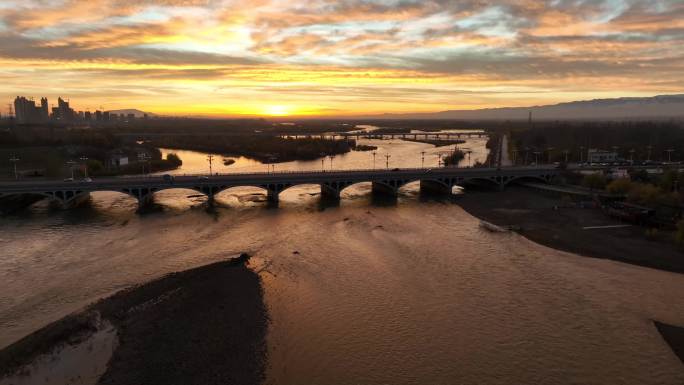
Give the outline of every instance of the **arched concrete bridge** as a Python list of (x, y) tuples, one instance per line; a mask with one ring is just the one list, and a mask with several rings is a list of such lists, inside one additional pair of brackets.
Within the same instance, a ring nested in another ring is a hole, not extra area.
[(73, 206), (87, 197), (90, 192), (103, 191), (114, 191), (124, 193), (136, 198), (142, 207), (151, 201), (155, 192), (173, 188), (191, 189), (208, 196), (211, 204), (215, 195), (229, 188), (243, 186), (254, 186), (266, 190), (269, 201), (277, 202), (279, 193), (293, 186), (307, 184), (317, 184), (321, 186), (322, 197), (338, 199), (342, 190), (354, 184), (371, 181), (373, 192), (396, 195), (400, 187), (411, 182), (420, 182), (421, 189), (450, 194), (453, 186), (481, 182), (502, 190), (508, 184), (522, 178), (544, 182), (548, 182), (558, 174), (558, 170), (550, 167), (508, 167), (499, 169), (491, 168), (453, 168), (449, 167), (433, 169), (354, 170), (287, 172), (265, 173), (177, 176), (172, 179), (159, 176), (104, 178), (97, 178), (90, 182), (52, 180), (0, 182), (0, 197), (29, 194), (45, 196), (60, 203), (65, 207)]

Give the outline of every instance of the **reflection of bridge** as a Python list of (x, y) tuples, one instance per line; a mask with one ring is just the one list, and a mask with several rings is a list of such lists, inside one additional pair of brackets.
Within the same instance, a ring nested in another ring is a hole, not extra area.
[(179, 176), (172, 179), (160, 176), (113, 178), (98, 178), (91, 182), (47, 181), (28, 181), (4, 182), (0, 184), (0, 197), (23, 195), (45, 196), (58, 202), (64, 207), (71, 207), (87, 198), (89, 193), (100, 191), (114, 191), (124, 193), (136, 198), (141, 206), (151, 202), (155, 192), (168, 189), (191, 189), (208, 196), (211, 204), (215, 195), (229, 188), (243, 186), (255, 186), (265, 190), (270, 201), (277, 202), (279, 193), (293, 186), (309, 184), (320, 185), (322, 196), (328, 198), (339, 199), (341, 191), (352, 185), (363, 182), (371, 182), (373, 192), (396, 195), (400, 187), (408, 183), (418, 181), (422, 189), (442, 193), (450, 193), (453, 186), (471, 183), (483, 183), (499, 189), (516, 180), (523, 179), (547, 182), (558, 174), (558, 170), (550, 167), (510, 167), (498, 169), (492, 168), (454, 168), (448, 167), (433, 169), (356, 170), (285, 172), (271, 173), (227, 174), (207, 176)]

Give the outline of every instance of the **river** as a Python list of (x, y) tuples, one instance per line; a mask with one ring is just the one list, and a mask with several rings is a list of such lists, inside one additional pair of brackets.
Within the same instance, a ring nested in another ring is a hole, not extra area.
[[(42, 326), (118, 290), (172, 272), (224, 259), (243, 250), (254, 254), (253, 265), (262, 278), (270, 320), (266, 384), (440, 384), (468, 383), (489, 384), (533, 383), (554, 384), (684, 384), (684, 367), (658, 334), (651, 319), (684, 326), (683, 276), (606, 260), (586, 258), (540, 246), (517, 235), (485, 232), (455, 201), (420, 199), (416, 184), (403, 187), (396, 203), (379, 201), (371, 197), (369, 183), (346, 188), (338, 207), (321, 207), (316, 186), (299, 186), (283, 191), (279, 209), (268, 208), (262, 190), (236, 187), (218, 195), (219, 209), (210, 214), (201, 209), (203, 198), (188, 190), (159, 191), (155, 197), (165, 210), (144, 215), (134, 213), (136, 201), (120, 193), (96, 193), (87, 206), (67, 211), (52, 210), (42, 201), (20, 214), (0, 218), (0, 346), (4, 346)], [(375, 166), (382, 167), (380, 154), (390, 153), (390, 167), (421, 166), (421, 151), (426, 151), (425, 166), (437, 166), (437, 149), (428, 145), (397, 140), (380, 142)], [(333, 158), (333, 168), (363, 168), (373, 166), (368, 152), (355, 152)], [(177, 151), (185, 163), (177, 173), (207, 172), (206, 154)], [(223, 166), (219, 160), (216, 172), (265, 170), (266, 166), (241, 157), (233, 166)], [(321, 167), (320, 161), (277, 163), (276, 171)], [(474, 140), (460, 146), (473, 148), (473, 161), (485, 158), (484, 141)]]

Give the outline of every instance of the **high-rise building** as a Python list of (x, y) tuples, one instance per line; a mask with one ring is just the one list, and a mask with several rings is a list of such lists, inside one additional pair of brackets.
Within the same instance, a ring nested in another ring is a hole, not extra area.
[(40, 106), (41, 112), (41, 117), (43, 121), (48, 121), (49, 117), (48, 99), (42, 96), (41, 101), (41, 108)]
[(60, 97), (58, 100), (58, 107), (53, 108), (53, 120), (64, 122), (71, 122), (75, 120), (76, 114), (74, 110), (69, 106), (69, 102), (65, 101)]
[(45, 122), (43, 103), (47, 106), (47, 99), (41, 99), (41, 107), (37, 106), (34, 101), (22, 96), (17, 96), (14, 101), (14, 106), (17, 123), (22, 124), (33, 124)]

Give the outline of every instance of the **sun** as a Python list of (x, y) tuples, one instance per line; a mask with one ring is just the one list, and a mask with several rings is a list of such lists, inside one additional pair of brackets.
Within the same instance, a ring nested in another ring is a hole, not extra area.
[(265, 108), (265, 114), (272, 116), (286, 116), (290, 114), (290, 110), (289, 107), (281, 105), (270, 105)]

